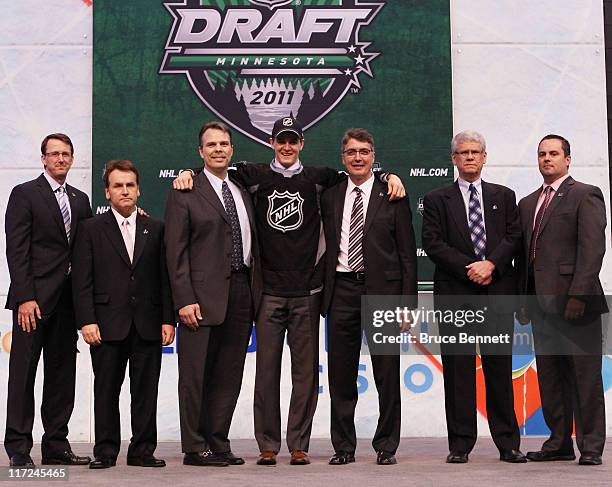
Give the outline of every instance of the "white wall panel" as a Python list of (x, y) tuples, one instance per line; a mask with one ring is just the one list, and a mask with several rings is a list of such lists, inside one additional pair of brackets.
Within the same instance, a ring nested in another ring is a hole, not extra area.
[[(573, 151), (572, 174), (578, 179), (599, 185), (609, 200), (602, 4), (595, 0), (500, 0), (451, 0), (454, 130), (479, 129), (487, 137), (489, 159), (484, 178), (513, 187), (519, 197), (529, 194), (540, 182), (535, 153), (538, 140), (548, 132), (557, 132), (569, 138)], [(12, 2), (2, 0), (0, 22), (0, 203), (0, 220), (3, 215), (11, 187), (40, 174), (39, 143), (46, 133), (60, 131), (69, 134), (75, 143), (76, 160), (68, 182), (91, 194), (92, 9), (79, 0), (27, 0)], [(402, 358), (402, 374), (413, 366), (427, 374), (431, 381), (423, 392), (410, 391), (402, 384), (403, 436), (445, 436), (442, 378), (431, 358), (411, 356)], [(177, 357), (175, 353), (163, 355), (159, 402), (158, 427), (160, 440), (178, 440)], [(77, 400), (69, 430), (72, 441), (92, 441), (92, 378), (86, 345), (79, 340)], [(252, 353), (247, 356), (244, 382), (231, 431), (231, 437), (253, 437), (252, 404), (255, 361)], [(362, 357), (369, 390), (360, 396), (357, 411), (357, 435), (370, 438), (375, 428), (377, 400), (368, 357)], [(323, 388), (313, 428), (313, 437), (329, 437), (329, 409), (325, 353), (321, 345), (321, 363), (324, 368), (320, 383)], [(11, 318), (9, 311), (0, 311), (0, 384), (6, 385), (8, 365), (6, 348)], [(283, 428), (285, 429), (290, 390), (288, 350), (285, 350), (282, 385)], [(126, 382), (121, 400), (123, 438), (129, 438), (129, 396)], [(605, 290), (612, 292), (612, 257), (607, 255), (602, 274)], [(0, 259), (0, 293), (5, 293), (9, 284), (5, 260)], [(0, 405), (6, 402), (6, 386), (0, 387)], [(484, 420), (479, 417), (480, 434), (488, 434)], [(5, 254), (4, 233), (0, 231), (0, 253)], [(36, 419), (35, 438), (41, 438), (40, 419)], [(5, 409), (0, 407), (0, 424), (4, 424)], [(611, 412), (608, 414), (608, 434), (612, 432)], [(37, 395), (39, 399), (42, 376), (38, 376)], [(417, 382), (421, 379), (419, 371), (412, 377)]]
[(480, 44), (499, 44), (538, 43), (554, 45), (573, 43), (600, 42), (603, 36), (603, 8), (601, 0), (504, 0), (500, 1), (482, 0), (451, 0), (451, 15), (453, 42), (464, 42)]

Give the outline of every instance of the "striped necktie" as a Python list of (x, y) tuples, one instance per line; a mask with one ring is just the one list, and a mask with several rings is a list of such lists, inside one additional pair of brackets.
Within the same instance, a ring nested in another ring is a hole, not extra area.
[(475, 254), (478, 260), (485, 260), (486, 236), (481, 206), (478, 196), (478, 192), (474, 185), (470, 183), (469, 187), (470, 195), (468, 207), (469, 209), (469, 223), (470, 235), (473, 245)]
[(364, 263), (362, 245), (364, 223), (363, 208), (362, 189), (355, 187), (354, 190), (356, 194), (351, 213), (349, 236), (348, 263), (349, 267), (355, 272), (362, 272), (364, 269)]
[(64, 225), (67, 238), (68, 242), (70, 242), (71, 226), (71, 221), (70, 212), (68, 206), (68, 197), (65, 189), (63, 186), (59, 186), (56, 191), (58, 194), (58, 201), (63, 220)]
[(534, 261), (536, 256), (536, 243), (538, 238), (545, 213), (550, 203), (553, 190), (551, 186), (547, 186), (544, 190), (544, 199), (540, 207), (535, 220), (535, 224), (533, 229), (532, 236), (530, 244), (530, 263)]

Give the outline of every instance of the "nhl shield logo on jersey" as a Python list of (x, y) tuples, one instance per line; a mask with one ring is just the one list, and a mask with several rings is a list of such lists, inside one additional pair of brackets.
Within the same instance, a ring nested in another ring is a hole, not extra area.
[(271, 227), (284, 232), (290, 231), (299, 228), (303, 221), (303, 210), (302, 210), (304, 199), (300, 196), (299, 192), (291, 193), (287, 191), (281, 192), (275, 190), (272, 194), (268, 196), (268, 204), (267, 219), (268, 223)]
[(381, 54), (374, 50), (375, 40), (362, 38), (385, 4), (382, 0), (178, 0), (163, 3), (173, 17), (159, 73), (185, 75), (192, 90), (208, 109), (243, 134), (267, 146), (274, 121), (288, 113), (293, 113), (306, 131), (333, 111), (348, 94), (359, 95), (364, 75), (373, 78), (372, 62)]

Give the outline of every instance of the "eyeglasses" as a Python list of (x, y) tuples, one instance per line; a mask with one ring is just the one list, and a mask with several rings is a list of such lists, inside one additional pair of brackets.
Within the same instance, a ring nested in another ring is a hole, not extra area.
[(456, 152), (454, 153), (459, 155), (462, 157), (466, 158), (470, 156), (477, 156), (481, 155), (485, 152), (481, 150), (463, 150), (465, 151)]
[(363, 157), (366, 157), (373, 153), (373, 150), (363, 148), (365, 149), (348, 149), (343, 151), (343, 154), (347, 156), (348, 157), (354, 157), (358, 154)]
[(65, 159), (69, 159), (73, 158), (71, 153), (66, 151), (62, 152), (55, 151), (53, 152), (44, 153), (46, 154), (44, 155), (52, 159), (57, 159), (61, 156)]

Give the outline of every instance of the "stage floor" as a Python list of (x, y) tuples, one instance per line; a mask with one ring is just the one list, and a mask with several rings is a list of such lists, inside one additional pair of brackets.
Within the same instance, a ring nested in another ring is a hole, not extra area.
[[(155, 455), (168, 463), (165, 468), (143, 468), (126, 466), (127, 443), (123, 445), (116, 467), (105, 470), (91, 470), (81, 467), (70, 467), (68, 482), (54, 481), (50, 485), (95, 486), (131, 486), (152, 487), (156, 486), (175, 487), (182, 485), (238, 486), (263, 485), (267, 487), (297, 485), (334, 485), (338, 487), (382, 486), (389, 487), (411, 485), (428, 486), (450, 485), (491, 486), (512, 485), (516, 487), (540, 485), (589, 485), (610, 485), (612, 474), (612, 454), (604, 453), (604, 465), (595, 467), (579, 466), (577, 462), (558, 462), (511, 464), (500, 462), (496, 448), (490, 438), (481, 437), (469, 458), (469, 464), (451, 465), (444, 462), (447, 451), (446, 438), (403, 438), (396, 456), (399, 464), (392, 466), (378, 466), (375, 462), (375, 455), (368, 440), (359, 440), (356, 463), (344, 466), (331, 466), (326, 463), (333, 452), (328, 439), (312, 439), (310, 451), (312, 463), (307, 466), (289, 466), (289, 453), (282, 450), (276, 467), (266, 467), (255, 465), (258, 452), (255, 440), (233, 440), (232, 447), (234, 453), (245, 458), (246, 465), (223, 467), (203, 467), (183, 466), (179, 442), (164, 442), (159, 445)], [(543, 438), (524, 438), (520, 449), (524, 452), (539, 449)], [(74, 443), (72, 448), (78, 455), (91, 454), (92, 444)], [(40, 463), (40, 446), (36, 444), (31, 454), (36, 464)], [(31, 482), (20, 480), (17, 485), (42, 485), (41, 481)]]

